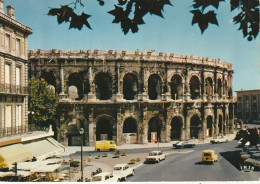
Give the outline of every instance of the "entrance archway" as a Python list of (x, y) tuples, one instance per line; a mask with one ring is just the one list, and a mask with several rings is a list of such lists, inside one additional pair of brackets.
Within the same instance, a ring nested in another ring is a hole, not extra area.
[[(152, 117), (154, 118), (151, 118), (149, 122), (148, 137), (148, 141), (150, 142), (155, 141), (159, 139), (160, 142), (161, 135), (162, 123), (161, 119), (157, 117)], [(151, 137), (151, 135), (152, 134), (156, 137)]]
[[(69, 95), (70, 93), (74, 93), (76, 92), (78, 96), (77, 96), (76, 100), (81, 100), (83, 97), (83, 75), (80, 73), (73, 73), (69, 76), (68, 81), (69, 79), (68, 83), (69, 89)], [(72, 88), (73, 87), (75, 88)]]
[(148, 93), (149, 99), (154, 100), (159, 99), (161, 94), (162, 87), (161, 83), (162, 83), (160, 76), (156, 74), (153, 74), (149, 77), (148, 82)]
[(59, 80), (55, 78), (54, 73), (53, 75), (53, 71), (49, 71), (51, 72), (43, 72), (40, 78), (43, 78), (48, 84), (50, 86), (54, 87), (55, 91), (55, 92), (59, 94), (60, 93), (59, 89), (60, 91), (59, 84)]
[(180, 117), (174, 117), (171, 122), (171, 140), (180, 140), (181, 138), (182, 125), (182, 121)]
[(96, 95), (97, 99), (102, 100), (109, 100), (111, 98), (112, 94), (112, 80), (108, 73), (104, 73), (102, 72), (98, 74), (95, 77), (96, 91)]
[(131, 143), (129, 144), (137, 143), (137, 123), (135, 119), (130, 117), (131, 118), (127, 118), (124, 122), (123, 127), (123, 135), (124, 141), (126, 144)]
[(219, 122), (218, 124), (219, 134), (223, 133), (223, 126), (222, 115), (219, 115), (219, 120), (218, 118)]
[(218, 79), (217, 82), (217, 87), (218, 85), (217, 92), (218, 96), (221, 97), (222, 97), (222, 84), (221, 79)]
[(198, 115), (196, 114), (197, 115), (193, 115), (190, 121), (190, 138), (194, 138), (198, 139), (199, 138), (199, 134), (201, 130), (202, 126), (201, 121)]
[(137, 78), (136, 76), (130, 73), (129, 73), (125, 75), (123, 79), (123, 91), (124, 99), (129, 100), (134, 100), (135, 96), (136, 96), (138, 87)]
[(212, 99), (213, 93), (213, 81), (211, 77), (208, 77), (205, 82), (205, 89), (207, 97), (208, 100)]
[(183, 88), (182, 83), (182, 79), (180, 75), (176, 74), (172, 76), (171, 83), (171, 95), (173, 100), (176, 100), (181, 99), (182, 95)]
[(109, 119), (108, 119), (104, 117), (105, 118), (102, 118), (97, 121), (96, 128), (96, 138), (97, 142), (99, 140), (112, 140), (113, 132), (113, 126)]
[(81, 144), (81, 136), (79, 132), (80, 128), (82, 128), (84, 129), (83, 140), (83, 145), (86, 145), (86, 137), (88, 143), (88, 127), (84, 127), (84, 123), (81, 119), (74, 117), (74, 118), (70, 120), (67, 127), (68, 145), (69, 146), (80, 146)]
[(198, 99), (200, 96), (200, 82), (198, 77), (194, 75), (194, 76), (191, 77), (190, 82), (190, 89), (191, 99)]
[(207, 129), (208, 133), (207, 136), (212, 137), (212, 124), (213, 126), (212, 122), (212, 118), (213, 120), (212, 116), (208, 116), (207, 119)]

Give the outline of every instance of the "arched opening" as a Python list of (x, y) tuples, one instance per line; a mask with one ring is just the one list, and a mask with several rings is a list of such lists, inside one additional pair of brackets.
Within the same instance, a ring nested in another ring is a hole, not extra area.
[(97, 99), (102, 100), (109, 100), (111, 98), (112, 94), (112, 80), (108, 73), (102, 73), (104, 72), (97, 74), (95, 77), (96, 91), (96, 95)]
[(193, 115), (190, 121), (190, 138), (196, 138), (196, 139), (200, 138), (199, 135), (201, 131), (202, 127), (200, 119), (198, 115)]
[(137, 95), (138, 88), (137, 77), (134, 75), (129, 73), (125, 75), (123, 79), (123, 91), (124, 99), (129, 100), (134, 100), (136, 95)]
[(57, 93), (61, 92), (59, 91), (59, 87), (56, 85), (59, 83), (58, 79), (56, 79), (53, 73), (53, 71), (49, 71), (51, 72), (43, 72), (40, 78), (42, 78), (47, 82), (49, 87), (53, 88), (54, 86), (54, 91)]
[(171, 122), (171, 140), (179, 140), (181, 139), (182, 123), (182, 119), (179, 117), (174, 117)]
[(149, 124), (148, 137), (148, 141), (151, 142), (156, 142), (158, 139), (160, 142), (161, 130), (162, 126), (162, 122), (160, 118), (156, 117), (154, 117), (150, 119)]
[(212, 127), (213, 125), (212, 120), (212, 116), (208, 116), (207, 119), (207, 135), (208, 137), (212, 137)]
[(205, 82), (205, 89), (207, 97), (208, 100), (212, 99), (213, 93), (213, 82), (212, 78), (208, 77)]
[(233, 95), (232, 88), (229, 88), (228, 93), (229, 100), (230, 99), (234, 98), (233, 97)]
[[(88, 127), (84, 127), (84, 122), (81, 120), (77, 118), (73, 118), (68, 124), (67, 132), (68, 140), (68, 146), (81, 146), (81, 136), (79, 132), (79, 131), (82, 127), (84, 129), (83, 140), (83, 145), (86, 145), (86, 138), (88, 138)], [(88, 140), (87, 141), (88, 143)]]
[(222, 115), (219, 115), (219, 120), (218, 118), (219, 123), (218, 124), (219, 134), (222, 134), (223, 132), (223, 126)]
[(137, 143), (137, 124), (135, 119), (131, 118), (127, 118), (124, 122), (123, 129), (123, 134), (124, 142), (127, 144), (132, 144)]
[(161, 94), (162, 86), (162, 82), (160, 76), (156, 74), (152, 74), (152, 76), (151, 74), (148, 80), (148, 91), (149, 99), (154, 100), (159, 99)]
[[(74, 73), (70, 75), (68, 79), (69, 93), (69, 94), (73, 94), (77, 92), (77, 95), (79, 96), (75, 96), (75, 100), (79, 100), (83, 99), (83, 77), (81, 73)], [(72, 96), (70, 96), (70, 98), (72, 97), (72, 99), (74, 95)], [(72, 89), (71, 86), (74, 86)]]
[(219, 97), (222, 97), (222, 84), (221, 79), (218, 79), (217, 82), (217, 93)]
[(102, 118), (99, 120), (98, 121), (96, 125), (96, 138), (97, 142), (99, 140), (112, 140), (113, 132), (113, 126), (111, 122), (106, 118)]
[(190, 89), (191, 99), (192, 99), (194, 100), (199, 98), (200, 96), (200, 82), (198, 77), (194, 75), (190, 80)]
[(183, 94), (183, 90), (182, 79), (180, 75), (175, 74), (171, 79), (171, 95), (172, 99), (177, 100), (177, 99), (181, 99)]

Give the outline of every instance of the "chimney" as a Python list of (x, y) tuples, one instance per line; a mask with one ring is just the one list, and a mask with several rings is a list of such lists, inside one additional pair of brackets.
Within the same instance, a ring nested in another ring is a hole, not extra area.
[(3, 13), (4, 13), (3, 4), (4, 4), (4, 0), (0, 0), (0, 12)]
[(15, 19), (14, 14), (14, 7), (9, 5), (7, 7), (7, 15), (12, 18)]

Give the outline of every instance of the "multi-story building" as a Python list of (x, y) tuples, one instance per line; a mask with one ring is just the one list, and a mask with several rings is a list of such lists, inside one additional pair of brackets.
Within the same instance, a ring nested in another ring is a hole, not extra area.
[(14, 7), (10, 6), (7, 6), (7, 14), (4, 13), (3, 7), (4, 1), (0, 0), (0, 137), (4, 137), (19, 134), (28, 131), (28, 74), (27, 62), (28, 57), (27, 52), (27, 39), (28, 35), (32, 33), (32, 29), (22, 24), (15, 20), (14, 13)]
[(57, 116), (50, 121), (58, 131), (58, 139), (68, 145), (80, 145), (80, 139), (79, 128), (85, 128), (84, 145), (93, 145), (95, 140), (105, 139), (114, 140), (119, 144), (129, 143), (143, 143), (159, 141), (166, 142), (177, 139), (182, 140), (188, 140), (192, 138), (202, 139), (221, 134), (232, 133), (234, 128), (234, 105), (232, 87), (233, 72), (232, 64), (215, 59), (186, 55), (159, 53), (152, 51), (134, 51), (70, 50), (33, 50), (29, 51), (29, 77), (44, 78), (60, 97)]
[(237, 116), (238, 120), (242, 120), (243, 122), (247, 122), (260, 121), (260, 89), (256, 89), (254, 90), (246, 90), (236, 91), (237, 95)]

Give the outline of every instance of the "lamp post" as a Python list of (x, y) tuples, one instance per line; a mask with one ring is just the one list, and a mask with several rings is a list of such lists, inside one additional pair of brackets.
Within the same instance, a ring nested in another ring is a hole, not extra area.
[(79, 132), (81, 136), (81, 180), (83, 183), (83, 139), (84, 129), (82, 128), (81, 127)]

